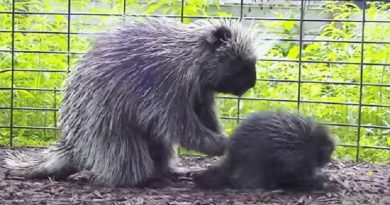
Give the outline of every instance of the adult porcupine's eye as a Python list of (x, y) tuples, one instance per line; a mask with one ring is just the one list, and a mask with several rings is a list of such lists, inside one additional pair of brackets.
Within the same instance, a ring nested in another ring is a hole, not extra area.
[(214, 37), (217, 39), (219, 39), (223, 41), (226, 41), (231, 38), (232, 35), (230, 30), (226, 27), (224, 26), (222, 26), (218, 28), (214, 33)]
[(222, 26), (218, 28), (212, 33), (212, 34), (214, 38), (213, 42), (210, 42), (215, 48), (220, 47), (224, 42), (230, 40), (232, 36), (232, 34), (229, 28), (225, 27), (226, 26)]

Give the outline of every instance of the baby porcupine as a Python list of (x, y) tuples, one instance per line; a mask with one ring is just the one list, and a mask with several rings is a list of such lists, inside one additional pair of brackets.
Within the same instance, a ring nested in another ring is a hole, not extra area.
[(279, 111), (269, 112), (256, 112), (251, 115), (240, 123), (239, 127), (231, 135), (228, 147), (227, 155), (220, 165), (212, 167), (200, 173), (194, 174), (194, 180), (197, 185), (202, 188), (213, 189), (225, 188), (246, 189), (254, 189), (258, 188), (269, 189), (299, 189), (299, 190), (323, 188), (327, 176), (319, 170), (330, 161), (331, 155), (335, 148), (334, 140), (326, 127), (310, 119), (297, 114)]
[(101, 36), (75, 67), (66, 82), (59, 120), (62, 136), (58, 142), (43, 152), (27, 156), (20, 153), (8, 153), (5, 160), (11, 174), (24, 176), (28, 178), (46, 178), (63, 179), (74, 173), (85, 169), (91, 171), (93, 183), (116, 186), (142, 186), (155, 180), (164, 182), (173, 171), (170, 162), (174, 154), (173, 146), (180, 145), (188, 149), (202, 152), (209, 155), (224, 155), (227, 139), (221, 132), (214, 110), (214, 93), (219, 92), (241, 95), (256, 84), (256, 60), (254, 42), (250, 32), (238, 22), (223, 20), (208, 20), (187, 25), (164, 18), (156, 19), (151, 18), (144, 21), (137, 21)]

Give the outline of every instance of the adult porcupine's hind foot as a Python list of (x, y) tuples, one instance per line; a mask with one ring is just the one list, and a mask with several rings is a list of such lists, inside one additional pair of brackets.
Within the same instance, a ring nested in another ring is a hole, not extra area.
[(230, 178), (226, 177), (224, 168), (220, 166), (220, 167), (217, 166), (203, 171), (198, 171), (192, 174), (192, 176), (193, 180), (197, 187), (204, 189), (213, 189), (228, 188), (229, 186), (229, 179)]
[(135, 187), (139, 184), (142, 183), (152, 177), (155, 169), (153, 160), (150, 154), (148, 144), (143, 140), (142, 136), (136, 135), (139, 133), (133, 133), (132, 140), (129, 140), (128, 133), (121, 133), (121, 136), (116, 136), (117, 139), (121, 139), (121, 141), (112, 141), (109, 143), (100, 143), (93, 149), (99, 150), (99, 152), (93, 152), (94, 156), (90, 156), (90, 166), (85, 169), (89, 170), (94, 176), (92, 182), (95, 184), (99, 184), (107, 186), (120, 187)]
[(172, 186), (174, 185), (174, 181), (167, 177), (154, 177), (150, 178), (144, 182), (136, 186), (138, 188), (147, 188), (158, 189), (167, 187)]
[(176, 168), (170, 167), (162, 176), (162, 178), (165, 178), (175, 183), (179, 183), (182, 178), (185, 178), (191, 175), (191, 170), (184, 168), (180, 167), (182, 168), (174, 167)]
[(177, 169), (176, 165), (179, 159), (178, 154), (177, 145), (171, 145), (161, 141), (159, 142), (154, 142), (149, 145), (149, 151), (154, 164), (154, 173), (152, 177), (146, 182), (143, 184), (148, 184), (148, 186), (153, 186), (158, 187), (167, 186), (179, 180), (180, 174)]
[(171, 186), (172, 186), (176, 185), (174, 184), (180, 182), (180, 178), (185, 177), (189, 175), (189, 173), (190, 172), (181, 170), (170, 168), (169, 171), (166, 171), (155, 176), (150, 178), (140, 185), (137, 187), (144, 188), (163, 188)]

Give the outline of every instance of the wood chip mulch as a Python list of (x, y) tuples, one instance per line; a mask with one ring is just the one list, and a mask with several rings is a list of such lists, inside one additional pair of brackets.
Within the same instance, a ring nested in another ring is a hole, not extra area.
[[(246, 191), (229, 190), (209, 191), (202, 190), (195, 187), (189, 174), (184, 174), (174, 186), (161, 189), (134, 189), (101, 187), (89, 184), (83, 177), (83, 173), (75, 174), (66, 181), (38, 180), (29, 180), (5, 175), (5, 169), (0, 167), (0, 204), (115, 204), (138, 205), (210, 205), (215, 204), (232, 205), (255, 204), (352, 204), (359, 204), (390, 205), (390, 165), (367, 164), (363, 163), (332, 162), (325, 170), (330, 176), (332, 183), (333, 191), (313, 191), (309, 193), (295, 192), (288, 192), (279, 190), (271, 191), (254, 190)], [(179, 166), (191, 172), (205, 168), (218, 162), (217, 158), (182, 157), (179, 162)], [(3, 155), (4, 149), (0, 149), (0, 166), (3, 162)], [(39, 149), (18, 149), (27, 152), (35, 152)]]

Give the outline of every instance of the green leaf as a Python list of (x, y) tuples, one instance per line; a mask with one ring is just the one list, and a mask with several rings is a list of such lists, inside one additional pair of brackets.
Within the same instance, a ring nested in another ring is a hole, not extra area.
[(386, 137), (387, 145), (388, 146), (390, 146), (390, 136), (388, 136)]
[(287, 56), (289, 59), (297, 59), (297, 58), (299, 54), (299, 46), (295, 46), (291, 48), (290, 49)]
[(15, 94), (17, 94), (24, 97), (24, 98), (35, 99), (37, 98), (34, 96), (34, 95), (27, 91), (23, 90), (14, 91), (17, 93)]
[(296, 24), (296, 22), (292, 21), (286, 21), (282, 23), (284, 27), (286, 30), (286, 31), (291, 32), (295, 26)]
[(167, 0), (158, 0), (160, 1), (156, 4), (154, 4), (148, 8), (145, 12), (145, 14), (151, 14), (163, 6), (163, 5), (167, 4)]
[(309, 45), (305, 47), (305, 51), (311, 51), (311, 52), (319, 50), (321, 47), (321, 45), (319, 44), (309, 44)]

